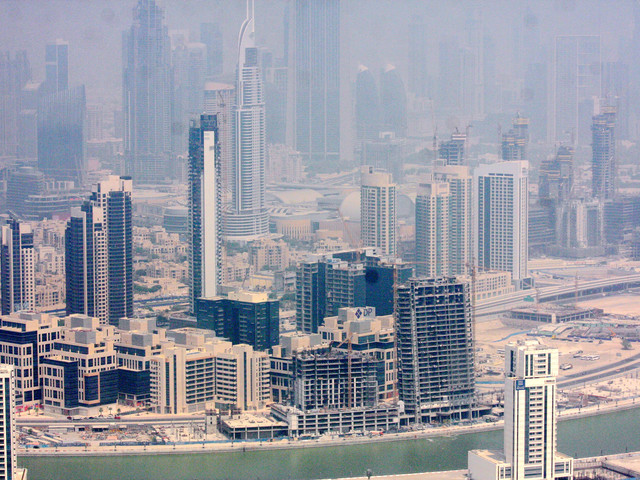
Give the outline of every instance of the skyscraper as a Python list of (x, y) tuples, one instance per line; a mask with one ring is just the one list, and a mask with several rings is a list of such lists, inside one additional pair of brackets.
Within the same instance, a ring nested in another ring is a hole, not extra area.
[(457, 131), (451, 134), (451, 139), (440, 143), (438, 154), (440, 159), (444, 161), (444, 165), (465, 165), (465, 159), (464, 154), (466, 139), (466, 134)]
[(3, 218), (3, 223), (0, 227), (0, 285), (2, 314), (7, 315), (15, 311), (33, 309), (35, 305), (34, 248), (32, 228), (29, 224), (20, 222), (13, 217)]
[(556, 451), (557, 440), (556, 379), (558, 372), (558, 350), (544, 346), (534, 340), (508, 344), (505, 349), (505, 403), (504, 452), (481, 450), (470, 451), (468, 457), (470, 478), (477, 480), (523, 480), (527, 479), (542, 480), (571, 480), (573, 476), (573, 459)]
[(555, 204), (560, 204), (570, 199), (573, 187), (573, 166), (574, 148), (567, 146), (560, 146), (555, 157), (549, 160), (543, 160), (540, 167), (538, 185), (538, 193), (539, 199), (552, 200)]
[(136, 183), (157, 183), (166, 181), (171, 148), (171, 88), (170, 49), (167, 28), (163, 23), (163, 11), (154, 0), (139, 0), (133, 11), (133, 26), (123, 34), (123, 107), (125, 127), (124, 132), (124, 148), (128, 171)]
[(86, 100), (84, 85), (52, 93), (43, 97), (39, 104), (37, 122), (38, 162), (38, 168), (46, 175), (59, 180), (67, 180), (74, 181), (78, 186), (83, 183), (86, 171)]
[(511, 272), (513, 281), (523, 287), (522, 283), (528, 276), (528, 237), (527, 233), (528, 219), (528, 175), (529, 163), (525, 161), (511, 161), (481, 166), (476, 169), (474, 177), (475, 189), (475, 210), (474, 229), (475, 253), (478, 266), (485, 269), (493, 269)]
[(548, 67), (547, 63), (529, 63), (527, 67), (524, 78), (523, 103), (523, 108), (528, 114), (531, 120), (530, 132), (532, 140), (537, 142), (546, 141), (548, 137), (547, 127), (548, 115), (548, 97), (549, 93), (548, 80)]
[(437, 183), (433, 181), (428, 183), (423, 183), (418, 186), (416, 201), (415, 221), (416, 275), (432, 278), (449, 274), (449, 249), (450, 245), (449, 234), (450, 215), (451, 211), (449, 187), (449, 183)]
[(296, 0), (295, 9), (294, 100), (295, 149), (302, 155), (303, 164), (336, 163), (340, 157), (340, 0)]
[(133, 316), (133, 258), (131, 197), (132, 193), (132, 180), (128, 177), (111, 176), (95, 186), (88, 202), (79, 209), (74, 209), (72, 216), (67, 225), (66, 252), (67, 313), (80, 313), (100, 318), (101, 322), (117, 325), (120, 319)]
[(233, 133), (235, 114), (235, 89), (233, 85), (213, 82), (207, 82), (205, 85), (204, 98), (204, 109), (203, 111), (205, 115), (215, 115), (217, 120), (216, 122), (218, 131), (217, 136), (219, 143), (220, 180), (223, 205), (224, 209), (228, 207), (231, 200), (231, 195), (233, 183), (234, 159), (234, 155), (235, 149), (233, 141)]
[(407, 103), (406, 94), (402, 78), (395, 66), (391, 65), (385, 66), (381, 75), (381, 99), (382, 121), (382, 130), (394, 132), (397, 138), (406, 137), (407, 131)]
[(18, 51), (12, 59), (11, 52), (0, 52), (0, 155), (16, 155), (18, 147), (19, 141), (18, 119), (21, 108), (21, 91), (31, 78), (31, 71), (26, 51)]
[(182, 41), (177, 41), (172, 51), (172, 97), (171, 101), (172, 121), (172, 149), (175, 154), (181, 154), (188, 150), (188, 130), (191, 119), (202, 113), (204, 98), (204, 89), (207, 65), (207, 49), (204, 43), (189, 42), (184, 38)]
[(600, 36), (557, 36), (555, 46), (555, 141), (574, 145), (578, 144), (587, 145), (590, 139), (589, 132), (590, 119), (593, 113), (594, 98), (601, 98), (601, 67)]
[(116, 326), (121, 318), (133, 316), (133, 261), (132, 220), (132, 180), (128, 177), (109, 176), (109, 179), (98, 183), (91, 195), (91, 199), (94, 204), (102, 207), (104, 211), (107, 225), (108, 282), (109, 300), (109, 323)]
[(199, 125), (193, 123), (189, 132), (189, 187), (188, 191), (189, 203), (189, 267), (191, 312), (196, 313), (196, 300), (201, 297), (210, 298), (218, 295), (218, 290), (222, 277), (222, 220), (221, 197), (221, 165), (219, 153), (220, 147), (217, 136), (218, 132), (216, 115), (201, 115)]
[(472, 200), (473, 180), (468, 167), (457, 165), (434, 166), (433, 180), (439, 183), (443, 182), (449, 184), (449, 191), (448, 260), (449, 266), (448, 275), (463, 275), (468, 273), (473, 262), (472, 253), (473, 249), (472, 234)]
[(68, 63), (69, 43), (58, 38), (55, 42), (46, 44), (45, 57), (45, 74), (44, 93), (49, 94), (63, 91), (68, 89), (69, 86)]
[(469, 284), (450, 278), (434, 278), (430, 279), (412, 279), (398, 287), (396, 332), (397, 338), (398, 380), (399, 399), (404, 402), (406, 413), (414, 418), (416, 423), (429, 422), (444, 415), (454, 418), (462, 418), (468, 415), (473, 404), (475, 391), (473, 320)]
[(356, 78), (355, 91), (356, 138), (358, 141), (367, 140), (374, 140), (378, 138), (378, 133), (380, 125), (379, 110), (379, 98), (375, 80), (373, 75), (367, 67), (361, 65)]
[(421, 17), (417, 17), (409, 24), (408, 37), (409, 65), (408, 89), (414, 96), (426, 98), (428, 94), (428, 82), (427, 39), (428, 29), (426, 24)]
[(16, 408), (15, 395), (15, 372), (14, 367), (7, 365), (0, 365), (0, 403), (3, 413), (0, 417), (0, 479), (5, 480), (24, 477), (18, 475), (16, 448), (16, 438), (17, 434), (14, 422), (14, 413)]
[(616, 193), (616, 172), (615, 135), (614, 135), (616, 120), (616, 111), (615, 107), (604, 106), (600, 114), (593, 116), (592, 133), (592, 195), (601, 199), (609, 199), (614, 197)]
[(236, 92), (236, 106), (234, 126), (234, 140), (235, 152), (232, 175), (232, 200), (231, 211), (226, 215), (224, 230), (228, 239), (250, 239), (268, 233), (268, 213), (265, 203), (265, 164), (266, 156), (265, 115), (262, 74), (258, 62), (258, 50), (255, 45), (254, 18), (254, 7), (253, 0), (247, 0), (247, 16), (240, 29)]
[(397, 243), (397, 185), (392, 183), (391, 174), (384, 172), (375, 172), (372, 166), (362, 166), (361, 171), (361, 240), (364, 247), (377, 247), (382, 255), (396, 256)]
[(81, 314), (99, 318), (102, 323), (107, 323), (109, 316), (107, 227), (103, 208), (87, 201), (80, 207), (73, 207), (65, 232), (66, 309), (66, 315)]
[(513, 128), (502, 136), (502, 158), (504, 161), (521, 160), (527, 160), (527, 154), (526, 149), (528, 142), (528, 131), (529, 119), (521, 116), (518, 114), (513, 121)]
[(207, 53), (207, 78), (212, 79), (223, 74), (223, 36), (220, 27), (217, 23), (202, 23), (200, 26), (200, 42), (206, 45)]

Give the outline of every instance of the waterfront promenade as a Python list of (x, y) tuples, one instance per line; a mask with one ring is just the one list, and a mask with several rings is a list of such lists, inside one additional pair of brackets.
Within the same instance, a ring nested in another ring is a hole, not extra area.
[[(17, 451), (19, 456), (103, 456), (126, 455), (188, 454), (219, 452), (229, 452), (280, 449), (315, 448), (345, 445), (365, 444), (372, 442), (382, 442), (405, 441), (410, 439), (443, 437), (503, 429), (503, 421), (489, 423), (482, 423), (435, 427), (429, 427), (404, 432), (379, 435), (342, 437), (335, 435), (325, 435), (318, 438), (305, 440), (293, 439), (281, 439), (269, 441), (199, 441), (144, 445), (101, 445), (97, 442), (88, 442), (82, 446), (68, 446), (40, 448), (39, 449), (19, 447)], [(559, 412), (559, 421), (608, 413), (609, 412), (640, 408), (640, 399), (628, 399), (611, 401), (607, 403)]]

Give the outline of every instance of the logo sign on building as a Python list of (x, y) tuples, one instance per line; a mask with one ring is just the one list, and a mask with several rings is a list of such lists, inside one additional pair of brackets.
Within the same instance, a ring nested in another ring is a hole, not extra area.
[(357, 308), (354, 314), (356, 314), (355, 315), (357, 319), (371, 317), (375, 317), (375, 308), (371, 307), (366, 307), (362, 308)]
[(525, 388), (525, 380), (516, 380), (516, 390), (524, 390)]

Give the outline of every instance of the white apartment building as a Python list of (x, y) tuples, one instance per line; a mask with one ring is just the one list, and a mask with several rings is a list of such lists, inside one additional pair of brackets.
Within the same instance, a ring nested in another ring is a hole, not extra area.
[(573, 476), (573, 458), (557, 452), (556, 403), (556, 379), (558, 372), (558, 350), (543, 346), (537, 341), (528, 340), (508, 344), (505, 349), (505, 407), (504, 452), (481, 450), (470, 451), (468, 455), (469, 478), (473, 480), (571, 480)]
[(474, 181), (476, 189), (475, 197), (474, 239), (477, 265), (483, 269), (501, 270), (511, 272), (513, 280), (520, 288), (528, 276), (528, 177), (529, 161), (508, 161), (487, 165), (481, 165), (475, 170)]
[(450, 240), (449, 236), (450, 232), (449, 226), (450, 218), (450, 191), (448, 183), (429, 182), (420, 184), (417, 191), (415, 216), (416, 248), (416, 272), (418, 276), (435, 277), (448, 275), (450, 270), (449, 259)]
[(449, 183), (449, 252), (449, 274), (454, 275), (468, 273), (470, 266), (473, 262), (472, 255), (473, 250), (472, 231), (472, 204), (473, 178), (468, 167), (460, 165), (440, 165), (434, 167), (433, 178), (436, 183)]
[(21, 478), (18, 474), (17, 470), (16, 441), (16, 431), (14, 422), (15, 402), (15, 384), (16, 376), (14, 368), (9, 365), (0, 365), (0, 480), (8, 480), (16, 478)]
[(395, 256), (397, 244), (397, 186), (392, 181), (391, 174), (384, 172), (376, 172), (372, 166), (362, 166), (361, 171), (361, 242), (364, 247), (379, 247), (381, 255)]

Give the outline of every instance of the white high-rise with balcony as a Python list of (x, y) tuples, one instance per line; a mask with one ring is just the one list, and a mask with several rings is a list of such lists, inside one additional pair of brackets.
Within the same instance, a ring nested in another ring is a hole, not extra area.
[(511, 272), (514, 283), (521, 287), (528, 276), (528, 175), (529, 165), (528, 161), (508, 161), (486, 165), (482, 165), (477, 168), (474, 175), (475, 195), (474, 241), (477, 264), (482, 269), (498, 270)]
[(362, 245), (366, 247), (377, 247), (381, 255), (396, 256), (396, 238), (397, 218), (396, 206), (397, 202), (397, 185), (392, 183), (391, 174), (384, 172), (376, 172), (372, 166), (363, 166), (361, 170), (361, 235)]
[(472, 200), (473, 180), (468, 167), (460, 165), (441, 165), (434, 167), (433, 176), (434, 180), (439, 183), (447, 183), (449, 187), (449, 250), (449, 270), (448, 274), (453, 275), (467, 274), (473, 262), (472, 253), (473, 249), (472, 232)]
[(573, 476), (573, 459), (556, 451), (557, 439), (556, 416), (556, 379), (558, 372), (558, 350), (546, 347), (535, 340), (527, 340), (508, 344), (505, 349), (505, 407), (504, 452), (485, 450), (470, 451), (468, 455), (469, 478), (473, 480), (571, 480)]
[(266, 158), (265, 111), (262, 75), (258, 60), (258, 50), (255, 45), (254, 16), (254, 0), (247, 0), (247, 16), (242, 25), (239, 37), (236, 94), (236, 107), (234, 129), (234, 139), (235, 151), (232, 172), (232, 183), (231, 187), (232, 201), (231, 210), (225, 218), (225, 234), (229, 240), (251, 240), (268, 233), (269, 216), (265, 203), (265, 164)]
[(450, 271), (449, 257), (450, 243), (450, 231), (449, 227), (451, 210), (450, 205), (450, 193), (449, 184), (432, 181), (418, 185), (416, 200), (416, 222), (415, 226), (416, 236), (416, 273), (421, 276), (436, 277), (449, 275)]

